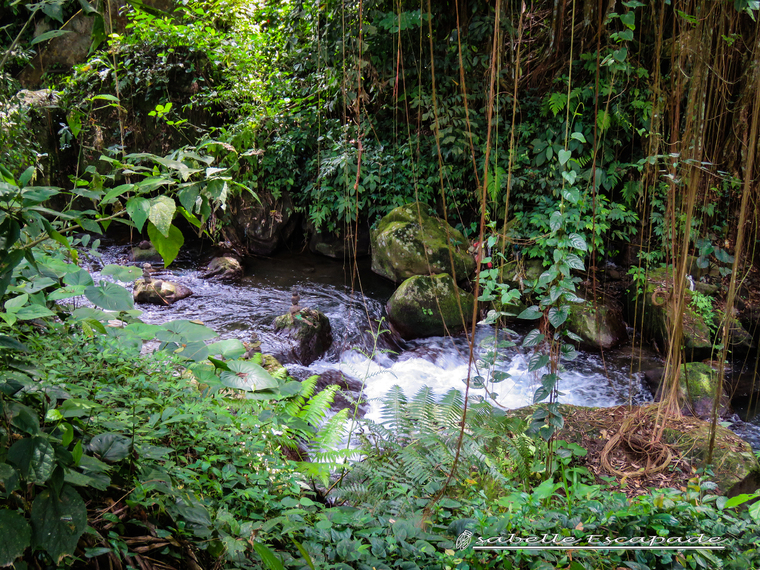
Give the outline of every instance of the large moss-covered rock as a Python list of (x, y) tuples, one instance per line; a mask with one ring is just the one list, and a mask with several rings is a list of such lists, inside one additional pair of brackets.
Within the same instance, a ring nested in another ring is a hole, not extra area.
[[(724, 415), (729, 411), (728, 404), (728, 399), (723, 389), (722, 381), (718, 376), (718, 371), (709, 364), (698, 362), (682, 364), (679, 376), (679, 388), (678, 392), (679, 404), (684, 413), (704, 419), (709, 419), (712, 413), (713, 399), (718, 382), (721, 384), (721, 400), (718, 410), (720, 415)], [(645, 372), (645, 380), (655, 397), (658, 402), (661, 398), (665, 368), (660, 368)]]
[(474, 303), (473, 295), (459, 289), (451, 276), (446, 273), (432, 276), (417, 276), (411, 277), (402, 283), (389, 300), (387, 308), (389, 320), (393, 328), (405, 339), (444, 335), (458, 332), (471, 323)]
[(600, 299), (595, 302), (589, 301), (581, 305), (573, 305), (567, 322), (569, 330), (579, 336), (582, 340), (580, 344), (587, 349), (604, 350), (616, 347), (626, 341), (628, 337), (625, 323), (620, 309)]
[[(644, 338), (654, 341), (664, 353), (668, 348), (670, 331), (675, 318), (676, 301), (671, 294), (673, 290), (672, 268), (668, 267), (651, 271), (636, 304), (636, 298), (631, 298), (631, 306), (636, 312), (636, 326), (641, 326)], [(709, 358), (713, 346), (710, 329), (702, 316), (691, 307), (691, 290), (684, 290), (685, 298), (680, 307), (683, 314), (683, 342), (686, 360), (692, 361)]]
[(308, 308), (302, 308), (296, 311), (277, 317), (274, 322), (275, 331), (284, 331), (291, 342), (292, 356), (306, 367), (323, 355), (330, 347), (333, 341), (331, 326), (328, 318), (320, 311)]
[(185, 298), (192, 295), (192, 291), (183, 285), (164, 280), (151, 278), (147, 279), (142, 278), (136, 281), (134, 285), (133, 296), (135, 302), (162, 305), (170, 305), (181, 299)]
[[(456, 274), (457, 280), (466, 279), (475, 269), (475, 261), (468, 252), (469, 244), (463, 234), (449, 225), (446, 221), (427, 215), (427, 206), (419, 203), (411, 203), (393, 210), (382, 219), (376, 229), (371, 232), (372, 258), (372, 271), (393, 281), (399, 282), (416, 275), (426, 275), (442, 273)], [(452, 257), (454, 262), (453, 269), (451, 262)]]

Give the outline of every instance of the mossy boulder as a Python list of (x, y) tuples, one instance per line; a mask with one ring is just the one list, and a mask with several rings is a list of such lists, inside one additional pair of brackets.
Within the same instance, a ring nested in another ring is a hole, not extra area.
[(587, 301), (584, 305), (572, 305), (567, 322), (569, 330), (577, 335), (582, 339), (580, 343), (584, 348), (594, 350), (606, 350), (618, 346), (627, 340), (628, 336), (625, 323), (620, 309), (602, 300), (595, 301)]
[(131, 253), (131, 259), (135, 262), (162, 262), (163, 260), (161, 256), (152, 244), (148, 241), (144, 241), (137, 246), (132, 248)]
[(133, 292), (134, 301), (138, 303), (144, 303), (160, 305), (170, 305), (193, 294), (191, 290), (185, 286), (180, 284), (164, 280), (148, 278), (135, 281)]
[(204, 279), (211, 279), (223, 281), (237, 281), (241, 279), (243, 275), (243, 268), (240, 260), (232, 256), (220, 256), (212, 259), (200, 277)]
[(388, 302), (387, 309), (390, 323), (395, 331), (404, 339), (409, 339), (458, 333), (471, 323), (475, 296), (467, 292), (460, 290), (450, 275), (443, 273), (432, 276), (413, 276), (404, 281), (394, 293)]
[[(680, 369), (678, 398), (680, 407), (685, 414), (708, 420), (712, 415), (713, 399), (718, 382), (721, 384), (721, 399), (718, 411), (720, 415), (725, 415), (729, 410), (727, 397), (722, 386), (722, 381), (718, 376), (718, 371), (709, 364), (697, 362), (683, 364)], [(660, 368), (645, 372), (645, 381), (654, 395), (657, 402), (661, 399), (665, 368)]]
[(467, 278), (475, 269), (475, 261), (468, 252), (469, 244), (463, 234), (449, 225), (446, 221), (427, 215), (427, 205), (416, 203), (411, 203), (393, 210), (382, 219), (376, 229), (371, 232), (372, 260), (371, 268), (374, 272), (396, 282), (400, 282), (413, 276), (446, 273), (450, 275), (456, 274), (457, 281)]
[(307, 308), (302, 308), (297, 311), (277, 317), (274, 322), (275, 331), (284, 331), (291, 342), (292, 355), (303, 365), (307, 366), (322, 356), (330, 347), (333, 341), (331, 326), (328, 318), (318, 310)]
[[(650, 273), (636, 304), (635, 295), (629, 299), (632, 313), (636, 314), (635, 324), (641, 327), (644, 338), (655, 342), (663, 353), (668, 349), (670, 330), (675, 319), (676, 300), (672, 294), (674, 288), (672, 267), (655, 269)], [(710, 357), (713, 346), (710, 329), (704, 318), (691, 305), (691, 291), (685, 289), (685, 296), (680, 308), (683, 314), (683, 343), (685, 350), (685, 356), (688, 361), (702, 360)]]
[[(717, 424), (716, 428), (712, 462), (713, 480), (721, 491), (730, 497), (740, 493), (756, 491), (760, 486), (760, 467), (750, 445), (729, 429)], [(710, 442), (710, 422), (689, 417), (687, 426), (666, 427), (663, 431), (663, 440), (681, 453), (695, 467), (704, 466), (707, 460)]]

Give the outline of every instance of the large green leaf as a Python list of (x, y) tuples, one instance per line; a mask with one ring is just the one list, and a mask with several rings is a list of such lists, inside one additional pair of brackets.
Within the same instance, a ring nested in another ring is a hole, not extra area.
[(52, 489), (46, 489), (37, 496), (32, 506), (31, 521), (33, 526), (35, 546), (45, 549), (57, 564), (64, 556), (73, 554), (79, 539), (87, 525), (87, 513), (85, 504), (78, 492), (68, 484), (63, 484), (59, 495), (55, 494)]
[(7, 458), (9, 462), (17, 466), (22, 475), (30, 483), (44, 483), (51, 476), (54, 466), (54, 451), (46, 436), (36, 436), (29, 438), (25, 438), (14, 443), (8, 452)]
[(21, 308), (14, 314), (20, 320), (30, 320), (47, 317), (55, 315), (55, 313), (46, 307), (41, 305), (33, 304)]
[(133, 197), (127, 201), (126, 206), (127, 212), (137, 228), (138, 232), (142, 232), (143, 227), (148, 218), (151, 207), (150, 201), (148, 199), (141, 197)]
[(184, 359), (199, 362), (207, 359), (209, 353), (208, 348), (203, 341), (195, 341), (181, 344), (178, 348), (173, 351), (176, 355)]
[(85, 296), (95, 305), (103, 309), (114, 311), (126, 311), (134, 308), (134, 304), (132, 294), (123, 287), (117, 284), (103, 281), (99, 286), (90, 286), (85, 289)]
[(164, 261), (164, 266), (168, 267), (177, 256), (181, 247), (184, 243), (184, 238), (180, 230), (173, 225), (170, 225), (166, 238), (153, 223), (149, 222), (148, 227), (148, 234), (151, 241)]
[(149, 215), (149, 220), (164, 237), (169, 238), (170, 236), (169, 232), (176, 209), (176, 205), (173, 199), (166, 196), (157, 196), (151, 200)]
[(274, 390), (279, 386), (278, 381), (274, 378), (262, 367), (254, 362), (237, 360), (237, 361), (228, 362), (229, 371), (223, 371), (221, 374), (221, 382), (226, 386), (247, 391)]
[(170, 332), (181, 336), (184, 341), (202, 341), (211, 339), (217, 336), (217, 333), (201, 324), (186, 320), (180, 319), (162, 325), (164, 329)]
[(264, 545), (258, 542), (254, 542), (253, 547), (256, 552), (261, 558), (264, 564), (268, 570), (284, 570), (284, 567), (282, 563), (270, 549)]
[(8, 497), (18, 486), (19, 478), (19, 474), (12, 466), (7, 463), (0, 463), (0, 497)]
[(209, 354), (214, 355), (219, 355), (228, 359), (235, 359), (239, 358), (245, 354), (246, 349), (242, 342), (238, 339), (226, 339), (208, 345)]
[(8, 566), (26, 550), (31, 545), (31, 529), (28, 523), (23, 516), (16, 512), (8, 509), (2, 509), (0, 512), (0, 536), (2, 536), (2, 540), (0, 540), (0, 566)]
[(128, 437), (113, 433), (104, 433), (93, 437), (89, 445), (89, 449), (107, 463), (115, 463), (127, 457), (130, 451), (130, 441)]
[(112, 264), (108, 264), (101, 270), (101, 274), (105, 276), (112, 276), (122, 282), (133, 282), (142, 276), (142, 271), (140, 268), (133, 266), (123, 266)]
[(89, 272), (81, 268), (77, 271), (72, 272), (66, 274), (63, 279), (64, 284), (71, 286), (89, 286), (94, 285), (93, 280)]

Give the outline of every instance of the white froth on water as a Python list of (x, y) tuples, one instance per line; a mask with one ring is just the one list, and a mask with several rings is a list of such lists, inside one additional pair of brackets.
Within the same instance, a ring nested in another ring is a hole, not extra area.
[[(328, 369), (337, 370), (364, 383), (364, 396), (370, 401), (369, 419), (381, 421), (382, 399), (394, 385), (400, 386), (406, 397), (410, 398), (425, 386), (432, 388), (435, 394), (441, 396), (453, 388), (465, 392), (468, 373), (469, 353), (462, 339), (456, 340), (438, 337), (416, 341), (411, 349), (399, 356), (382, 354), (372, 359), (356, 351), (342, 352), (338, 363), (318, 362), (309, 367), (316, 374)], [(479, 376), (486, 379), (486, 389), (476, 388), (471, 380), (470, 396), (492, 400), (499, 407), (514, 409), (532, 404), (534, 394), (546, 369), (528, 372), (528, 357), (517, 347), (501, 349), (499, 363), (494, 369), (506, 373), (510, 376), (498, 383), (491, 382), (492, 373), (482, 360), (484, 350), (476, 349), (470, 379)], [(589, 406), (610, 406), (628, 403), (628, 378), (606, 378), (601, 364), (586, 356), (577, 363), (568, 363), (567, 370), (561, 373), (559, 402)], [(482, 343), (489, 330), (478, 333), (478, 341)], [(636, 377), (634, 383), (638, 393), (641, 383), (640, 378)]]

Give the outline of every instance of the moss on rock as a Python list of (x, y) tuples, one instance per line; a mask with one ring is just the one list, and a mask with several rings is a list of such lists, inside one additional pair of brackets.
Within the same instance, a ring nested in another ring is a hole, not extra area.
[(330, 347), (333, 340), (331, 326), (328, 318), (322, 312), (309, 308), (303, 308), (293, 313), (287, 313), (276, 318), (274, 322), (275, 331), (285, 331), (292, 342), (291, 346), (294, 356), (304, 365), (309, 365), (324, 354)]
[(392, 296), (388, 303), (388, 314), (391, 325), (403, 338), (408, 339), (432, 336), (439, 336), (460, 331), (471, 323), (474, 303), (473, 295), (459, 289), (451, 276), (444, 273), (432, 276), (414, 276), (403, 282)]
[[(455, 274), (458, 280), (464, 279), (472, 273), (475, 267), (475, 261), (468, 251), (469, 244), (463, 234), (449, 225), (446, 221), (429, 216), (426, 212), (428, 206), (418, 203), (411, 203), (393, 210), (382, 219), (377, 228), (371, 232), (372, 258), (372, 269), (375, 273), (397, 282), (416, 275), (425, 275), (441, 273)], [(454, 262), (452, 269), (451, 261), (452, 257)]]
[[(671, 295), (673, 288), (672, 267), (655, 269), (650, 272), (637, 306), (636, 323), (642, 323), (644, 337), (655, 341), (662, 350), (666, 350), (669, 343), (670, 325), (674, 320), (675, 316), (676, 304)], [(701, 360), (709, 357), (712, 349), (711, 332), (703, 317), (690, 306), (691, 292), (687, 290), (685, 299), (681, 307), (683, 314), (683, 344), (685, 348), (685, 355), (688, 360)], [(631, 301), (631, 306), (635, 305), (635, 296)]]
[(608, 349), (613, 348), (626, 341), (628, 337), (625, 324), (622, 317), (621, 311), (600, 301), (595, 305), (590, 301), (582, 305), (574, 305), (571, 309), (568, 319), (568, 328), (582, 339), (581, 345), (588, 349)]

